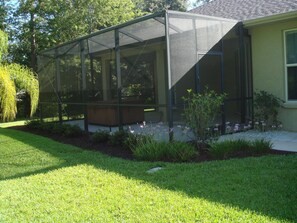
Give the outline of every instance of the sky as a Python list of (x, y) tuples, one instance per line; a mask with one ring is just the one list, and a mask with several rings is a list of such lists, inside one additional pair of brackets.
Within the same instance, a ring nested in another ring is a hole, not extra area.
[(192, 9), (193, 7), (192, 8), (193, 2), (194, 4), (196, 0), (189, 0), (189, 5), (188, 10)]

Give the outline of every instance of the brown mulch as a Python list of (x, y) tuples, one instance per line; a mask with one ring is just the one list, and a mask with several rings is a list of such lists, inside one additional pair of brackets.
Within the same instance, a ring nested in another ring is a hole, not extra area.
[[(107, 143), (95, 143), (90, 140), (90, 134), (85, 134), (81, 136), (77, 137), (68, 138), (61, 135), (48, 133), (44, 131), (41, 131), (30, 129), (25, 126), (16, 126), (14, 127), (9, 127), (12, 129), (23, 131), (42, 136), (49, 138), (62, 143), (67, 144), (73, 145), (80, 148), (94, 151), (98, 151), (110, 156), (117, 157), (129, 160), (135, 160), (133, 156), (131, 151), (127, 149), (124, 149), (121, 147), (112, 146)], [(252, 154), (245, 151), (238, 151), (228, 158), (228, 159), (232, 158), (236, 158), (257, 157), (271, 154), (274, 155), (284, 155), (291, 154), (294, 152), (279, 151), (275, 150), (271, 150), (266, 153), (258, 154)], [(206, 149), (200, 149), (199, 154), (190, 162), (201, 162), (217, 160), (208, 154)]]
[(112, 146), (107, 143), (95, 143), (90, 140), (90, 136), (89, 134), (85, 134), (81, 136), (68, 138), (61, 135), (48, 133), (44, 131), (42, 131), (30, 129), (25, 126), (17, 126), (13, 127), (9, 127), (12, 129), (23, 131), (42, 136), (49, 138), (62, 143), (67, 144), (73, 145), (80, 148), (95, 151), (99, 151), (107, 155), (121, 158), (126, 159), (133, 160), (134, 158), (131, 151), (126, 149), (122, 149), (121, 147)]

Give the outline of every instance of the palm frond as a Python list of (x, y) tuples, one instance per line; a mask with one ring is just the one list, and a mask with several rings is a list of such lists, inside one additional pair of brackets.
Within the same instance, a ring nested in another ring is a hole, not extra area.
[(29, 94), (31, 101), (31, 111), (30, 115), (32, 116), (35, 112), (37, 108), (38, 104), (39, 96), (39, 84), (37, 79), (37, 75), (32, 71), (26, 67), (18, 64), (13, 63), (15, 64), (10, 64), (6, 66), (10, 74), (10, 78), (15, 82), (15, 85), (24, 90)]
[(14, 119), (16, 115), (17, 110), (16, 103), (16, 88), (14, 82), (10, 79), (10, 74), (7, 68), (3, 66), (0, 66), (0, 112), (1, 118), (3, 121), (10, 120)]

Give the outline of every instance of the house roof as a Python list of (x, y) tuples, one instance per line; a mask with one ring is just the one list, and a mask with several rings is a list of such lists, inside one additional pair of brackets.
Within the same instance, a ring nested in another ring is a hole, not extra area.
[(246, 21), (266, 17), (292, 12), (297, 11), (297, 0), (213, 0), (211, 2), (190, 10), (191, 13), (195, 13), (204, 15), (208, 15), (226, 18), (233, 19), (241, 21)]

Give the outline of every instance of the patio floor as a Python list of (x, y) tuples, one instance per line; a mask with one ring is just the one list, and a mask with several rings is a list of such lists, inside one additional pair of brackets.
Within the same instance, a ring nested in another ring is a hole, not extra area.
[[(221, 136), (218, 140), (247, 139), (245, 140), (265, 139), (270, 140), (273, 144), (273, 149), (278, 150), (286, 151), (297, 152), (297, 132), (279, 131), (273, 131), (261, 132), (253, 130), (249, 130), (249, 131), (237, 133)], [(160, 122), (160, 123), (135, 124), (129, 125), (124, 126), (124, 128), (136, 133), (150, 134), (153, 135), (156, 140), (168, 141), (169, 137), (168, 130), (169, 132), (168, 126), (164, 123)], [(187, 131), (185, 131), (182, 125), (176, 124), (173, 129), (174, 133), (174, 139), (180, 141), (185, 141), (193, 139), (193, 135)], [(118, 127), (110, 127), (94, 125), (89, 124), (89, 132), (95, 132), (99, 130), (106, 131), (114, 132), (118, 130)], [(72, 124), (80, 126), (83, 130), (84, 123), (83, 120), (77, 120), (73, 121), (67, 121), (68, 124)]]
[[(127, 125), (123, 126), (124, 129), (128, 130), (133, 133), (145, 134), (149, 134), (153, 136), (156, 140), (167, 141), (169, 140), (169, 129), (167, 124), (162, 122), (157, 123), (153, 122), (155, 123), (143, 123)], [(174, 134), (174, 139), (180, 141), (188, 141), (192, 139), (193, 139), (193, 135), (188, 131), (185, 131), (184, 127), (182, 125), (175, 123), (173, 130)], [(119, 128), (117, 127), (112, 127), (96, 125), (89, 124), (88, 127), (89, 128), (89, 132), (95, 132), (99, 130), (104, 131), (114, 132), (119, 130)], [(67, 121), (64, 123), (76, 125), (83, 129), (84, 127), (84, 121), (82, 120), (76, 120), (72, 121)]]
[(273, 144), (273, 149), (278, 150), (286, 151), (297, 152), (297, 132), (279, 131), (273, 131), (261, 132), (253, 130), (249, 130), (251, 131), (237, 133), (228, 135), (221, 136), (219, 140), (224, 140), (228, 139), (232, 140), (233, 139), (243, 139), (250, 140), (261, 139), (265, 139), (270, 140)]

